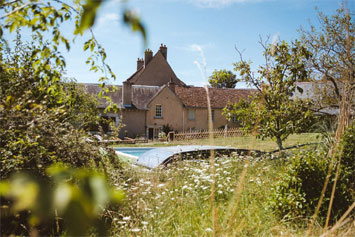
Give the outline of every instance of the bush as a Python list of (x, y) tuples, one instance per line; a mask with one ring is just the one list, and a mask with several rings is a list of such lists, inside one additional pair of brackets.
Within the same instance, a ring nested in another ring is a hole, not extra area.
[[(328, 171), (328, 167), (331, 161), (325, 152), (301, 152), (292, 157), (284, 173), (280, 175), (280, 179), (273, 187), (273, 195), (269, 200), (269, 204), (274, 211), (279, 217), (287, 219), (307, 218), (313, 215), (319, 200), (326, 177)], [(338, 178), (331, 214), (331, 220), (334, 221), (344, 213), (355, 200), (354, 190), (355, 180), (354, 172), (355, 168), (355, 123), (347, 130), (342, 140), (343, 149), (340, 174)], [(323, 220), (327, 214), (329, 202), (334, 181), (336, 170), (335, 167), (331, 174), (330, 181), (327, 188), (319, 214), (319, 221)], [(338, 155), (338, 159), (341, 157)]]
[[(84, 130), (92, 123), (96, 123), (99, 116), (94, 98), (88, 96), (73, 83), (64, 82), (61, 77), (61, 71), (51, 59), (56, 55), (49, 55), (48, 60), (40, 56), (33, 56), (39, 49), (34, 45), (23, 45), (18, 38), (15, 52), (3, 49), (0, 40), (0, 172), (0, 179), (4, 180), (25, 172), (35, 176), (39, 183), (43, 182), (53, 187), (52, 177), (45, 170), (53, 164), (60, 163), (72, 168), (87, 167), (106, 170), (105, 164), (114, 162), (114, 154), (104, 151), (94, 144)], [(18, 213), (3, 213), (3, 207), (13, 211), (14, 204), (12, 199), (7, 196), (0, 198), (0, 202), (2, 214), (0, 221), (5, 228), (0, 228), (0, 234), (5, 236), (12, 235), (30, 235), (30, 210), (22, 210)], [(40, 236), (48, 236), (54, 233), (55, 225), (51, 223), (43, 223), (38, 229)], [(37, 203), (39, 205), (44, 204), (49, 198)], [(53, 214), (53, 210), (45, 209), (49, 214)], [(37, 74), (34, 65), (38, 65)], [(30, 199), (30, 194), (23, 197)], [(37, 195), (46, 198), (41, 193)], [(19, 188), (19, 192), (26, 191)], [(3, 191), (1, 184), (0, 191)]]

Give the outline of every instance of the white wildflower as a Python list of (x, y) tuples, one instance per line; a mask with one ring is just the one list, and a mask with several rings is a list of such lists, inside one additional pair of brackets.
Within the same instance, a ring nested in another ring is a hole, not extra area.
[(130, 230), (133, 232), (139, 232), (141, 230), (139, 228), (135, 228)]

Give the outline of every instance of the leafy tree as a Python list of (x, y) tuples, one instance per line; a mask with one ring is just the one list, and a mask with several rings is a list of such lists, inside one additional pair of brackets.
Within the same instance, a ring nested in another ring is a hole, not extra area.
[(265, 66), (259, 66), (257, 77), (251, 70), (250, 63), (245, 61), (239, 51), (240, 57), (240, 61), (234, 64), (236, 71), (240, 73), (241, 80), (254, 87), (258, 90), (248, 101), (242, 100), (235, 104), (230, 104), (224, 109), (224, 113), (229, 120), (235, 114), (246, 132), (257, 130), (259, 138), (275, 138), (279, 149), (283, 149), (282, 143), (290, 134), (302, 131), (309, 125), (312, 120), (312, 113), (309, 108), (309, 102), (292, 97), (296, 89), (302, 90), (295, 85), (295, 82), (308, 77), (306, 66), (307, 59), (312, 55), (297, 41), (290, 45), (284, 41), (268, 45), (266, 40), (264, 44), (260, 39), (260, 43), (264, 48)]
[[(90, 70), (102, 74), (98, 81), (102, 82), (103, 93), (99, 93), (99, 97), (105, 98), (109, 103), (107, 109), (117, 109), (110, 97), (106, 95), (111, 89), (105, 86), (105, 80), (116, 79), (116, 76), (106, 62), (107, 55), (104, 48), (97, 40), (91, 28), (94, 25), (97, 11), (105, 1), (101, 0), (92, 0), (80, 1), (76, 0), (68, 1), (57, 0), (53, 1), (44, 1), (32, 0), (28, 1), (22, 0), (4, 0), (0, 2), (0, 37), (5, 43), (4, 34), (7, 32), (12, 33), (17, 30), (24, 28), (29, 29), (35, 36), (35, 40), (38, 44), (39, 48), (32, 52), (32, 56), (37, 58), (37, 62), (33, 63), (33, 74), (39, 74), (54, 71), (49, 68), (55, 66), (60, 68), (62, 73), (65, 66), (65, 60), (59, 51), (59, 46), (63, 46), (69, 51), (71, 46), (71, 42), (74, 42), (76, 37), (82, 36), (85, 31), (89, 32), (89, 36), (83, 46), (83, 50), (91, 52), (91, 55), (87, 58), (86, 63), (90, 66)], [(142, 37), (146, 40), (146, 31), (138, 16), (132, 11), (123, 7), (123, 23), (131, 27), (132, 31), (137, 31), (141, 33)], [(61, 30), (61, 26), (67, 22), (76, 24), (72, 37), (65, 37)], [(51, 55), (52, 64), (45, 67), (37, 67), (38, 62), (44, 58), (48, 59), (48, 55)], [(58, 75), (47, 75), (53, 77), (56, 81)]]
[[(336, 191), (341, 183), (337, 185), (337, 179), (341, 182), (342, 164), (342, 158), (335, 155), (344, 148), (340, 141), (344, 132), (349, 125), (351, 113), (354, 109), (355, 71), (355, 32), (354, 11), (346, 8), (344, 3), (341, 8), (337, 10), (337, 14), (329, 17), (319, 11), (319, 17), (321, 25), (319, 29), (312, 26), (310, 31), (301, 29), (303, 35), (301, 39), (313, 56), (309, 61), (311, 67), (314, 71), (314, 75), (315, 79), (320, 79), (325, 81), (326, 91), (331, 87), (335, 95), (335, 103), (340, 108), (338, 118), (337, 129), (335, 135), (334, 144), (328, 152), (331, 161), (328, 166), (328, 174), (322, 189), (326, 192), (328, 183), (332, 181), (330, 175), (336, 165), (336, 174), (334, 183), (332, 187), (332, 194), (336, 193)], [(325, 226), (327, 228), (333, 210), (332, 206), (336, 204), (336, 197), (331, 194)], [(310, 231), (315, 222), (317, 214), (321, 212), (321, 206), (324, 196), (321, 196), (311, 222)]]
[(221, 69), (223, 70), (215, 70), (209, 78), (209, 80), (208, 80), (211, 86), (215, 88), (235, 88), (237, 82), (236, 75), (232, 72), (228, 70), (228, 71), (225, 69)]
[(344, 5), (338, 9), (336, 14), (328, 17), (319, 11), (319, 17), (320, 27), (318, 28), (311, 25), (310, 30), (301, 29), (302, 36), (301, 41), (307, 50), (311, 52), (313, 56), (309, 58), (309, 65), (313, 72), (312, 78), (318, 81), (322, 81), (326, 86), (324, 90), (319, 93), (322, 97), (320, 100), (319, 109), (333, 104), (340, 106), (342, 99), (344, 99), (344, 114), (347, 125), (350, 115), (351, 106), (354, 106), (353, 100), (355, 87), (355, 28), (354, 13), (353, 9), (347, 9)]
[[(71, 83), (61, 82), (59, 71), (54, 69), (38, 74), (33, 73), (33, 65), (38, 59), (32, 56), (32, 52), (37, 50), (37, 46), (30, 44), (23, 45), (18, 37), (14, 52), (8, 48), (0, 50), (1, 59), (0, 64), (0, 80), (1, 84), (0, 95), (0, 132), (1, 178), (7, 178), (12, 173), (24, 169), (28, 170), (35, 169), (43, 170), (51, 164), (58, 161), (71, 164), (73, 166), (90, 166), (94, 157), (100, 158), (97, 148), (87, 146), (84, 139), (85, 135), (79, 126), (85, 127), (88, 123), (97, 121), (99, 117), (95, 101), (91, 100)], [(38, 66), (43, 68), (51, 64), (49, 53), (48, 60), (39, 61)], [(76, 149), (87, 147), (85, 152)], [(87, 121), (79, 121), (83, 118)]]
[[(46, 173), (46, 168), (56, 163), (61, 163), (71, 167), (81, 167), (101, 169), (106, 170), (104, 163), (108, 158), (112, 162), (114, 157), (111, 153), (105, 152), (95, 144), (89, 142), (88, 135), (80, 128), (86, 128), (87, 122), (96, 121), (95, 102), (72, 83), (65, 82), (62, 77), (66, 64), (65, 60), (60, 51), (63, 45), (69, 51), (75, 38), (80, 36), (89, 37), (83, 46), (83, 50), (92, 52), (86, 61), (92, 71), (98, 72), (103, 75), (100, 79), (104, 93), (98, 95), (108, 99), (111, 109), (116, 107), (105, 94), (111, 90), (103, 84), (105, 80), (117, 78), (106, 62), (106, 52), (96, 39), (90, 28), (94, 23), (97, 9), (101, 6), (104, 0), (69, 1), (57, 0), (53, 1), (21, 0), (1, 0), (0, 5), (0, 163), (0, 178), (3, 180), (23, 171), (36, 173), (39, 178), (39, 183), (48, 182), (50, 187), (54, 185), (50, 177), (55, 175)], [(73, 219), (78, 223), (86, 220), (89, 225), (97, 220), (97, 212), (93, 212), (89, 209), (97, 204), (102, 208), (101, 202), (90, 202), (91, 197), (102, 199), (106, 192), (94, 192), (86, 187), (91, 183), (100, 190), (98, 182), (105, 183), (90, 173), (84, 177), (82, 172), (75, 171), (63, 180), (62, 184), (67, 187), (73, 187), (75, 198), (67, 203), (71, 212), (58, 213), (67, 223)], [(1, 235), (30, 235), (30, 229), (37, 229), (40, 235), (47, 236), (55, 234), (63, 234), (63, 229), (58, 230), (50, 223), (44, 222), (40, 227), (34, 217), (30, 218), (31, 210), (26, 210), (19, 213), (8, 212), (1, 216), (1, 223), (6, 227), (1, 229)], [(18, 35), (15, 48), (11, 51), (5, 36), (25, 28), (33, 33), (33, 43), (23, 45)], [(141, 32), (145, 40), (145, 30), (138, 17), (128, 10), (123, 9), (123, 20), (132, 30)], [(85, 178), (83, 192), (68, 183), (75, 175)], [(75, 31), (68, 39), (61, 31), (65, 22), (75, 24)], [(45, 202), (51, 201), (41, 192), (40, 198), (34, 202), (32, 211), (36, 212), (36, 208), (45, 206)], [(17, 197), (0, 197), (1, 206), (10, 206), (9, 210), (16, 210), (14, 203), (9, 198)], [(49, 215), (53, 216), (53, 209), (45, 209)], [(67, 228), (68, 233), (79, 234), (75, 231), (72, 232)], [(89, 34), (83, 34), (86, 29)], [(0, 186), (3, 195), (3, 185)], [(89, 201), (87, 206), (84, 201)]]

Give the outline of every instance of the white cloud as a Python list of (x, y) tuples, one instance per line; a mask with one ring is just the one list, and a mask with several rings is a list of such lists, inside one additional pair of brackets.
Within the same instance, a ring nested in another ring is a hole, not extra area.
[(121, 15), (116, 13), (107, 13), (102, 16), (101, 15), (97, 21), (97, 27), (100, 28), (107, 27), (111, 27), (112, 25), (117, 26), (119, 22), (121, 19)]
[(264, 1), (262, 0), (187, 0), (190, 2), (195, 5), (199, 7), (214, 8), (222, 8), (230, 5), (236, 3), (244, 3), (255, 2)]

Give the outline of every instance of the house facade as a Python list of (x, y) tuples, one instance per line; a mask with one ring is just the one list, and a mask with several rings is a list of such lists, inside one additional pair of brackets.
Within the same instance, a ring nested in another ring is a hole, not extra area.
[[(188, 86), (178, 78), (170, 66), (167, 61), (167, 46), (161, 45), (159, 50), (154, 56), (151, 50), (146, 50), (144, 59), (138, 58), (137, 63), (137, 70), (121, 85), (115, 86), (119, 89), (109, 94), (113, 101), (118, 105), (119, 113), (104, 113), (105, 102), (101, 100), (100, 107), (103, 116), (125, 125), (120, 132), (120, 137), (128, 136), (133, 138), (138, 137), (145, 137), (151, 139), (157, 138), (163, 127), (168, 127), (174, 131), (182, 131), (201, 130), (208, 129), (208, 116), (207, 95), (206, 88), (200, 87)], [(231, 89), (207, 88), (211, 104), (213, 128), (217, 128), (226, 126), (233, 127), (237, 126), (236, 121), (227, 121), (225, 117), (222, 113), (222, 109), (230, 102), (236, 103), (241, 99), (247, 99), (250, 94), (257, 92), (252, 89)], [(90, 93), (97, 95), (101, 89), (98, 84), (85, 84), (85, 86)]]

